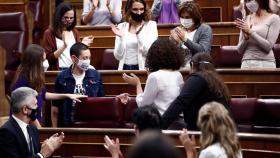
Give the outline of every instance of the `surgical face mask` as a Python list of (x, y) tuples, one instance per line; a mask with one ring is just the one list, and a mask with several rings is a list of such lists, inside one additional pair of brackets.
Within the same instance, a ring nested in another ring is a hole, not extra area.
[(247, 2), (246, 5), (247, 9), (252, 13), (258, 12), (256, 11), (259, 9), (259, 5), (258, 2), (257, 2), (254, 0)]
[(89, 59), (85, 60), (80, 60), (80, 58), (77, 64), (77, 66), (81, 69), (85, 71), (88, 70), (90, 64), (90, 60)]
[(134, 21), (139, 22), (141, 22), (144, 18), (144, 13), (138, 14), (131, 12), (131, 17)]
[(45, 73), (49, 67), (49, 63), (48, 60), (45, 59), (43, 62), (43, 67)]
[(193, 20), (190, 18), (186, 19), (182, 18), (180, 18), (181, 25), (185, 28), (187, 28), (187, 29), (193, 26)]
[(31, 109), (31, 113), (27, 115), (32, 121), (35, 121), (37, 118), (39, 114), (39, 111), (38, 107), (34, 109), (33, 109), (29, 107), (27, 107), (30, 111)]

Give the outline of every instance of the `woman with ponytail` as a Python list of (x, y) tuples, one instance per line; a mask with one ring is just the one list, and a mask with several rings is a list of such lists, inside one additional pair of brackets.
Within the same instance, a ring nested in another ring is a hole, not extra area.
[[(236, 127), (233, 121), (229, 115), (228, 110), (224, 108), (222, 104), (215, 102), (211, 102), (204, 105), (199, 111), (198, 122), (197, 121), (198, 126), (201, 130), (200, 143), (201, 147), (201, 151), (198, 157), (201, 158), (242, 158), (241, 147), (236, 133)], [(182, 144), (184, 145), (186, 152), (188, 158), (196, 158), (197, 156), (195, 145), (196, 143), (193, 136), (191, 140), (185, 128), (179, 137)]]
[(207, 102), (216, 101), (222, 103), (225, 107), (229, 108), (230, 94), (228, 88), (220, 78), (217, 73), (214, 66), (213, 61), (210, 54), (201, 52), (194, 55), (190, 63), (191, 69), (190, 74), (185, 82), (183, 87), (178, 97), (174, 100), (166, 111), (163, 116), (163, 128), (167, 128), (173, 121), (177, 119), (180, 113), (184, 112), (184, 119), (187, 125), (187, 128), (193, 130), (198, 130), (196, 125), (198, 113), (199, 109)]

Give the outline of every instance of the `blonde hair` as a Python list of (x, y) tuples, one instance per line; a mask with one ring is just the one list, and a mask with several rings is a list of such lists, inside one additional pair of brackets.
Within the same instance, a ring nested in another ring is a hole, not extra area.
[(217, 142), (219, 142), (224, 149), (228, 157), (229, 158), (237, 158), (239, 154), (241, 149), (240, 144), (238, 139), (235, 125), (228, 112), (222, 104), (215, 102), (209, 102), (211, 103), (207, 103), (200, 109), (197, 123), (199, 128), (200, 128), (202, 133), (200, 139), (201, 145), (201, 149), (204, 149), (213, 144)]

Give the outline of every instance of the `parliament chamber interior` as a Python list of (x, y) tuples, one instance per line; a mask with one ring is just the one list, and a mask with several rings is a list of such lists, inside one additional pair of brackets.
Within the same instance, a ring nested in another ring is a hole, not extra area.
[[(270, 69), (240, 69), (243, 55), (238, 52), (240, 29), (236, 27), (234, 20), (238, 17), (242, 18), (241, 12), (237, 8), (241, 0), (196, 0), (200, 7), (203, 22), (210, 26), (212, 30), (211, 54), (217, 73), (228, 88), (231, 97), (229, 110), (230, 114), (236, 125), (243, 156), (245, 158), (280, 158), (280, 53), (280, 40), (279, 36), (272, 48), (275, 59), (276, 68)], [(114, 56), (116, 36), (109, 26), (95, 26), (83, 24), (82, 14), (85, 1), (90, 0), (63, 0), (72, 4), (75, 9), (77, 23), (75, 27), (78, 32), (81, 42), (84, 37), (92, 35), (94, 40), (88, 47), (91, 54), (90, 63), (101, 75), (105, 95), (101, 97), (89, 97), (81, 99), (82, 102), (75, 105), (74, 121), (72, 127), (52, 127), (51, 113), (53, 101), (47, 99), (43, 105), (41, 126), (39, 132), (41, 143), (54, 133), (64, 131), (65, 137), (62, 146), (53, 153), (54, 157), (110, 157), (110, 153), (104, 148), (104, 136), (108, 135), (112, 138), (119, 138), (121, 152), (126, 153), (132, 148), (135, 137), (133, 119), (133, 113), (137, 108), (137, 94), (136, 87), (130, 85), (122, 79), (122, 75), (133, 73), (139, 77), (143, 89), (145, 87), (148, 76), (146, 70), (118, 70), (119, 61)], [(17, 69), (21, 62), (21, 55), (27, 46), (32, 43), (43, 46), (44, 31), (49, 28), (54, 18), (55, 8), (57, 1), (53, 0), (0, 0), (0, 108), (0, 123), (1, 127), (10, 117), (10, 102), (11, 88)], [(56, 92), (55, 83), (60, 70), (47, 70), (44, 74), (45, 88), (46, 92)], [(157, 24), (158, 39), (170, 39), (170, 31), (180, 25), (178, 22), (171, 24)], [(180, 134), (180, 130), (163, 130), (163, 134), (174, 140), (175, 147), (183, 154), (185, 150), (178, 138)], [(191, 75), (192, 71), (188, 68), (179, 70), (185, 81)], [(117, 96), (123, 93), (129, 93), (130, 97), (127, 103), (123, 103)], [(195, 136), (195, 139), (198, 143), (202, 132), (196, 131), (189, 131), (188, 133)], [(124, 17), (125, 7), (129, 0), (122, 0), (122, 14)], [(151, 8), (154, 0), (146, 0), (147, 6)], [(195, 148), (199, 150), (201, 144), (197, 143)]]

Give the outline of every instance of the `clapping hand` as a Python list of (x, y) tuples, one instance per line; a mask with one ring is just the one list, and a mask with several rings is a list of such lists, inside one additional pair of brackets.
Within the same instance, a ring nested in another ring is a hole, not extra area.
[(173, 41), (177, 44), (183, 43), (182, 42), (182, 41), (175, 29), (174, 29), (170, 31), (170, 34), (169, 39)]
[(113, 158), (118, 158), (119, 156), (120, 153), (121, 155), (120, 146), (119, 140), (118, 138), (114, 141), (115, 140), (111, 139), (106, 135), (104, 138), (105, 142), (104, 146), (111, 154)]
[(123, 37), (124, 35), (123, 31), (122, 31), (115, 25), (111, 25), (111, 29), (116, 36)]
[(87, 36), (82, 39), (82, 43), (88, 46), (90, 46), (91, 42), (92, 44), (93, 42), (94, 37), (91, 35), (89, 36)]
[(42, 144), (40, 153), (41, 153), (43, 157), (50, 157), (53, 153), (56, 150), (61, 146), (65, 137), (63, 132), (62, 131), (60, 135), (57, 133), (53, 135), (48, 139), (45, 140)]
[(131, 85), (137, 86), (137, 85), (141, 84), (140, 80), (136, 75), (132, 73), (129, 75), (128, 75), (125, 73), (123, 73), (122, 79), (123, 77), (124, 81)]
[(190, 139), (190, 136), (189, 138), (188, 131), (185, 129), (184, 128), (179, 137), (179, 139), (180, 141), (184, 147), (187, 154), (187, 157), (190, 158), (194, 157), (196, 158), (197, 153), (195, 148), (196, 144), (195, 138), (193, 134)]
[(251, 29), (248, 23), (249, 22), (246, 22), (242, 19), (237, 18), (235, 21), (235, 23), (236, 27), (242, 30), (245, 34), (249, 35), (251, 33)]

